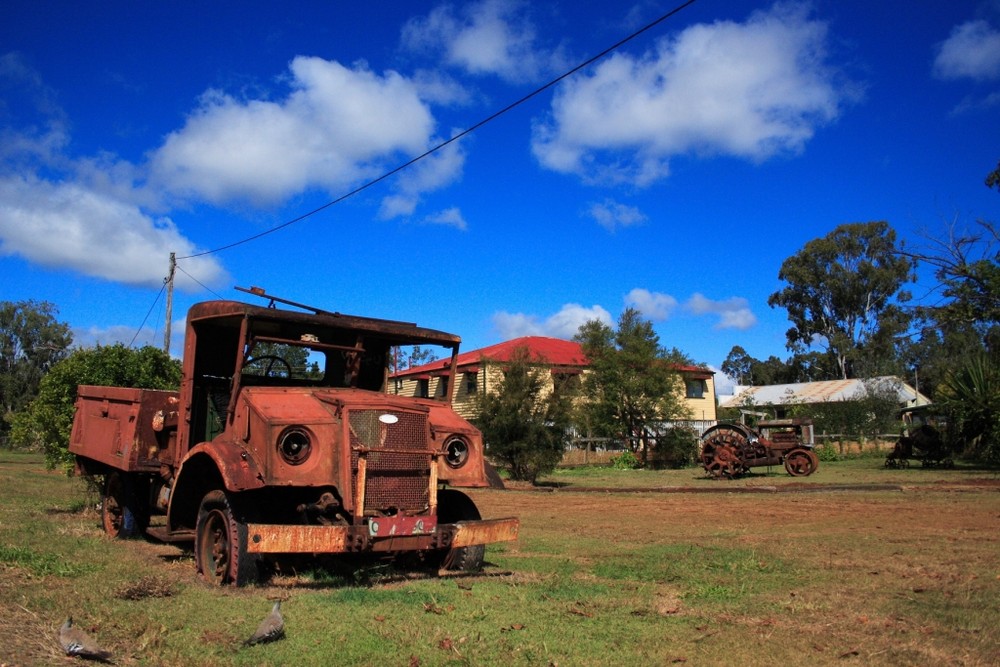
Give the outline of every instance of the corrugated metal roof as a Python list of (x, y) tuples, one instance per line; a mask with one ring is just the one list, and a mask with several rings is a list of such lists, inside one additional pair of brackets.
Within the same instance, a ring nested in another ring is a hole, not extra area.
[(919, 404), (929, 403), (929, 399), (898, 378), (889, 376), (867, 379), (856, 379), (785, 384), (738, 388), (732, 397), (720, 397), (720, 407), (751, 404), (759, 406), (801, 403), (825, 403), (858, 399), (867, 395), (869, 386), (876, 387), (885, 387), (896, 391), (901, 404), (910, 404), (915, 401)]

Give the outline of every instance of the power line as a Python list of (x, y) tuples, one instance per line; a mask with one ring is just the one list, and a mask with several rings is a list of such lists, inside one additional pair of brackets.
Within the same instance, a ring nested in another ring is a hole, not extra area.
[(180, 265), (176, 265), (176, 269), (183, 273), (189, 278), (200, 286), (207, 291), (214, 295), (221, 300), (225, 300), (226, 298), (216, 292), (209, 287), (204, 284), (192, 275), (183, 269)]
[(495, 112), (459, 133), (427, 150), (423, 153), (392, 169), (337, 198), (301, 215), (272, 228), (221, 247), (176, 259), (190, 259), (220, 252), (248, 243), (293, 225), (364, 191), (468, 135), (552, 87), (572, 75), (599, 60), (693, 4), (698, 0), (687, 0), (636, 31), (512, 103)]
[(157, 304), (167, 285), (167, 279), (164, 279), (160, 289), (155, 298), (150, 308), (128, 346), (130, 349), (134, 344), (135, 342)]

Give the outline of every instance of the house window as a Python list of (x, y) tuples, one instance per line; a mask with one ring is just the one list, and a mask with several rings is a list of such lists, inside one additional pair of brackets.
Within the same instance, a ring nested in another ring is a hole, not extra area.
[(418, 379), (416, 386), (416, 397), (421, 398), (429, 398), (429, 379)]
[(437, 395), (443, 397), (448, 396), (449, 384), (449, 377), (445, 376), (439, 377), (438, 387), (438, 391)]
[(465, 389), (467, 394), (476, 394), (478, 390), (478, 372), (464, 372)]
[(553, 372), (553, 388), (555, 392), (566, 395), (572, 395), (580, 392), (581, 385), (581, 376), (577, 373), (559, 373)]
[(704, 397), (706, 390), (706, 382), (702, 379), (689, 379), (685, 381), (686, 389), (686, 398), (695, 398), (699, 399)]

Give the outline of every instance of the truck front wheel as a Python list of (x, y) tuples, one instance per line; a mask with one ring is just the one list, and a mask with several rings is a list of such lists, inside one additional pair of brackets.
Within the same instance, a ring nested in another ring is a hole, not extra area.
[[(459, 490), (446, 489), (439, 492), (438, 497), (438, 523), (455, 523), (461, 521), (481, 520), (481, 516), (473, 500)], [(456, 571), (477, 572), (482, 569), (485, 553), (485, 545), (471, 545), (471, 546), (441, 550), (433, 555), (434, 562), (442, 569)]]
[(136, 537), (144, 533), (149, 521), (148, 511), (141, 499), (140, 482), (134, 475), (117, 471), (113, 471), (106, 475), (102, 492), (101, 505), (102, 526), (106, 534), (117, 539), (124, 539)]
[(194, 549), (198, 572), (208, 582), (217, 585), (229, 585), (242, 586), (257, 581), (257, 559), (247, 552), (247, 524), (234, 510), (229, 496), (223, 490), (213, 490), (206, 494), (200, 506), (197, 520)]

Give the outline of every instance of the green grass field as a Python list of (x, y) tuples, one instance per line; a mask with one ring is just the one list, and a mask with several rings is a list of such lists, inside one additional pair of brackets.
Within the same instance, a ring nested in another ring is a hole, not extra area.
[[(198, 581), (190, 552), (144, 540), (113, 541), (100, 532), (96, 500), (80, 480), (45, 471), (38, 456), (0, 451), (0, 665), (71, 665), (59, 651), (55, 631), (68, 614), (115, 656), (118, 665), (778, 665), (1000, 665), (1000, 476), (994, 471), (963, 467), (952, 470), (884, 470), (880, 458), (824, 463), (813, 477), (794, 479), (775, 469), (734, 481), (708, 480), (699, 470), (653, 471), (578, 469), (557, 472), (543, 480), (545, 490), (474, 491), (484, 517), (520, 516), (523, 530), (517, 543), (487, 548), (487, 566), (481, 575), (436, 577), (393, 569), (388, 563), (341, 563), (283, 572), (266, 586), (217, 590)], [(269, 610), (273, 599), (282, 599), (288, 636), (280, 642), (247, 648), (239, 646)]]

